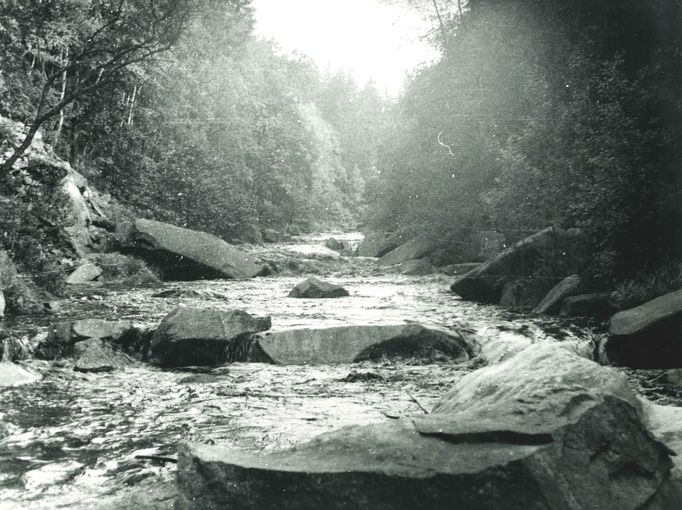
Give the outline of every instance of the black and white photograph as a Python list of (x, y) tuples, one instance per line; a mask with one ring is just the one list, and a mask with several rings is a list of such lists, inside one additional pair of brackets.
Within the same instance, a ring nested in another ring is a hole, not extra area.
[(682, 0), (0, 0), (0, 510), (682, 510)]

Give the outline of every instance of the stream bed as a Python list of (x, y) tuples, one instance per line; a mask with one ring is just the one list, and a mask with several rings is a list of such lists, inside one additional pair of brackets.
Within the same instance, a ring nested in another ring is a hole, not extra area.
[[(482, 364), (478, 359), (463, 364), (439, 363), (413, 366), (402, 362), (361, 363), (329, 366), (285, 366), (238, 363), (207, 369), (163, 370), (142, 364), (109, 373), (76, 373), (68, 360), (50, 363), (34, 360), (22, 363), (42, 375), (42, 380), (26, 386), (0, 389), (0, 509), (39, 508), (171, 508), (176, 445), (183, 441), (222, 443), (255, 451), (286, 448), (346, 425), (366, 424), (427, 412), (456, 381)], [(95, 318), (130, 320), (139, 326), (152, 327), (178, 305), (244, 310), (252, 314), (272, 316), (272, 330), (363, 324), (394, 324), (408, 322), (466, 330), (480, 336), (497, 338), (510, 342), (571, 341), (588, 354), (600, 334), (599, 324), (517, 314), (497, 307), (462, 301), (448, 290), (452, 278), (442, 275), (413, 277), (393, 274), (377, 267), (375, 259), (343, 257), (323, 247), (330, 234), (302, 236), (288, 243), (253, 249), (266, 260), (296, 260), (299, 267), (316, 268), (325, 280), (342, 285), (351, 293), (347, 298), (312, 300), (287, 298), (289, 290), (308, 275), (266, 277), (242, 281), (168, 282), (152, 288), (83, 288), (63, 301), (60, 315), (38, 320), (24, 319), (5, 324), (6, 334), (35, 336), (55, 321)], [(665, 405), (682, 405), (680, 394), (657, 383), (657, 371), (626, 371), (636, 392)], [(207, 297), (190, 299), (151, 297), (165, 287), (202, 290)], [(347, 234), (333, 237), (357, 244), (360, 234)]]

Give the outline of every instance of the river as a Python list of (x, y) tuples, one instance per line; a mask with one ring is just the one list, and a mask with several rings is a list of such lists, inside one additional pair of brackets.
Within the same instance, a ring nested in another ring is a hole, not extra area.
[[(71, 361), (47, 362), (32, 360), (23, 363), (43, 376), (39, 382), (20, 387), (0, 389), (0, 508), (116, 508), (133, 506), (171, 508), (173, 494), (174, 458), (178, 441), (228, 443), (236, 447), (258, 450), (281, 449), (345, 425), (371, 423), (426, 412), (453, 383), (483, 362), (479, 359), (463, 364), (437, 363), (420, 366), (389, 362), (326, 366), (280, 366), (261, 364), (232, 364), (211, 369), (161, 370), (142, 364), (110, 373), (85, 374), (73, 371)], [(241, 309), (255, 315), (271, 315), (274, 330), (356, 324), (392, 324), (408, 322), (462, 329), (487, 338), (494, 337), (506, 343), (553, 341), (573, 342), (587, 356), (601, 334), (599, 324), (517, 314), (497, 307), (462, 301), (448, 290), (452, 278), (441, 275), (413, 277), (394, 274), (377, 266), (375, 259), (342, 257), (323, 246), (332, 233), (298, 237), (289, 243), (253, 248), (265, 259), (281, 262), (293, 260), (300, 271), (313, 270), (330, 282), (343, 285), (352, 294), (347, 299), (307, 300), (287, 298), (288, 291), (306, 274), (237, 281), (228, 280), (167, 283), (151, 288), (89, 288), (72, 292), (57, 318), (16, 320), (6, 325), (8, 334), (23, 336), (40, 334), (53, 321), (86, 318), (127, 319), (139, 326), (152, 327), (176, 306), (207, 306), (226, 309)], [(637, 392), (662, 404), (682, 405), (681, 394), (660, 384), (658, 371), (625, 371)], [(201, 290), (207, 297), (189, 299), (150, 297), (162, 287)], [(354, 244), (362, 238), (359, 234), (333, 235)]]

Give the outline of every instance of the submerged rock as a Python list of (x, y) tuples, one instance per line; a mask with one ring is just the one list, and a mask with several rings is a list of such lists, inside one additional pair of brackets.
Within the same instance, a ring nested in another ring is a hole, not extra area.
[(181, 445), (178, 462), (178, 508), (284, 509), (415, 508), (539, 509), (590, 508), (621, 510), (643, 508), (666, 480), (672, 465), (667, 447), (654, 440), (641, 421), (639, 404), (621, 374), (578, 357), (557, 345), (534, 345), (499, 365), (484, 368), (465, 376), (429, 415), (364, 426), (350, 426), (319, 436), (310, 442), (285, 451), (252, 453), (213, 445)]
[(604, 346), (608, 359), (618, 364), (638, 368), (682, 368), (682, 290), (664, 295), (637, 307), (617, 313), (610, 319), (609, 337)]
[(562, 303), (564, 299), (579, 293), (582, 286), (582, 281), (579, 275), (575, 274), (567, 277), (561, 281), (554, 287), (547, 294), (538, 305), (534, 308), (533, 312), (539, 314), (544, 314), (555, 315), (559, 313)]
[(99, 338), (93, 338), (77, 342), (74, 347), (74, 351), (75, 363), (74, 370), (82, 372), (106, 372), (127, 367), (134, 363), (133, 359), (109, 343)]
[(349, 292), (347, 290), (340, 286), (328, 283), (313, 277), (311, 277), (297, 284), (290, 292), (288, 296), (295, 298), (330, 298), (345, 297), (349, 296)]
[(0, 362), (0, 387), (10, 387), (33, 383), (41, 379), (40, 375), (14, 363), (6, 362)]
[(128, 245), (133, 249), (146, 253), (149, 261), (160, 266), (164, 279), (171, 280), (189, 280), (205, 278), (251, 278), (262, 274), (266, 268), (251, 256), (213, 235), (203, 232), (191, 230), (160, 222), (150, 220), (138, 219), (129, 227), (126, 237)]
[(230, 360), (233, 356), (231, 350), (240, 348), (240, 340), (248, 341), (249, 335), (267, 330), (271, 327), (271, 317), (255, 317), (241, 310), (226, 311), (215, 309), (178, 307), (165, 317), (153, 334), (147, 358), (151, 362), (162, 366), (173, 367), (196, 365), (216, 365)]
[(466, 361), (475, 356), (478, 348), (475, 340), (457, 332), (426, 328), (416, 324), (403, 325), (359, 326), (347, 326), (313, 329), (296, 329), (269, 333), (258, 337), (258, 352), (262, 352), (270, 361), (288, 365), (350, 363), (367, 360), (394, 359), (398, 358), (434, 361), (440, 359), (447, 359), (457, 361)]

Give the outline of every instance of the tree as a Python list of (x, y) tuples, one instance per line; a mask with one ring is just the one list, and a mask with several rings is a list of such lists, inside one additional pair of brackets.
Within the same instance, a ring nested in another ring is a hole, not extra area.
[(2, 44), (0, 62), (5, 67), (4, 72), (17, 74), (23, 71), (27, 78), (22, 94), (27, 96), (28, 109), (25, 120), (29, 128), (22, 142), (2, 164), (2, 172), (6, 176), (14, 164), (28, 148), (41, 126), (58, 115), (63, 119), (63, 111), (67, 106), (116, 80), (125, 69), (135, 64), (151, 59), (160, 53), (169, 50), (178, 39), (197, 7), (195, 0), (32, 0), (24, 1), (2, 0), (0, 12), (0, 40)]

